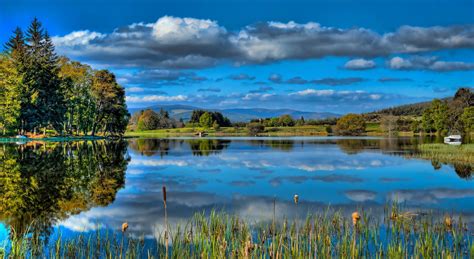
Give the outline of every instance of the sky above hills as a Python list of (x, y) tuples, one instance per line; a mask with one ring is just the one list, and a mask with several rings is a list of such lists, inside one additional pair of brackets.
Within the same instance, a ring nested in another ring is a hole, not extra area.
[(326, 111), (340, 113), (369, 111), (391, 106), (453, 95), (458, 87), (474, 87), (474, 1), (395, 1), (391, 0), (355, 1), (340, 0), (310, 1), (295, 0), (211, 1), (181, 0), (167, 1), (135, 0), (98, 1), (40, 0), (35, 1), (15, 0), (0, 0), (0, 41), (5, 42), (17, 25), (24, 29), (35, 16), (39, 18), (52, 36), (58, 53), (91, 65), (95, 68), (112, 70), (127, 92), (128, 107), (143, 107), (159, 104), (185, 104), (209, 108), (288, 108), (306, 111)]

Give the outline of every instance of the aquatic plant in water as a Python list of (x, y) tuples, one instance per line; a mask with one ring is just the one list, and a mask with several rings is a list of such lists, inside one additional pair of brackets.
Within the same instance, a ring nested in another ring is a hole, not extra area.
[(286, 258), (330, 257), (351, 258), (369, 257), (374, 258), (400, 258), (404, 257), (429, 258), (474, 257), (474, 245), (470, 231), (461, 216), (456, 219), (449, 215), (437, 217), (433, 214), (428, 214), (405, 211), (394, 203), (384, 209), (384, 217), (380, 221), (369, 213), (360, 210), (348, 215), (329, 209), (325, 211), (307, 215), (305, 220), (299, 225), (295, 219), (291, 220), (251, 223), (237, 216), (223, 212), (197, 213), (185, 224), (176, 226), (157, 236), (152, 240), (128, 234), (126, 229), (134, 229), (133, 225), (125, 225), (120, 233), (99, 230), (95, 233), (79, 235), (68, 239), (62, 239), (60, 234), (56, 239), (46, 243), (42, 240), (33, 240), (30, 236), (14, 237), (9, 244), (0, 249), (0, 256), (5, 257), (26, 257), (35, 256), (58, 257), (75, 257), (134, 258), (138, 257), (151, 258), (186, 258), (197, 257), (212, 258), (235, 257)]

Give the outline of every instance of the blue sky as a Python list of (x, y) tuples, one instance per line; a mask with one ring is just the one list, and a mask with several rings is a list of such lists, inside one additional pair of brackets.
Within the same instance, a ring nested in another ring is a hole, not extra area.
[(307, 111), (363, 112), (390, 106), (452, 95), (458, 87), (474, 87), (474, 1), (347, 1), (343, 0), (307, 1), (262, 1), (206, 1), (186, 0), (164, 1), (64, 1), (54, 0), (50, 1), (0, 0), (0, 41), (5, 42), (16, 26), (26, 28), (33, 17), (38, 17), (53, 37), (58, 53), (89, 64), (96, 68), (106, 68), (115, 72), (119, 81), (127, 90), (128, 107), (143, 107), (159, 104), (186, 104), (209, 108), (290, 108)]

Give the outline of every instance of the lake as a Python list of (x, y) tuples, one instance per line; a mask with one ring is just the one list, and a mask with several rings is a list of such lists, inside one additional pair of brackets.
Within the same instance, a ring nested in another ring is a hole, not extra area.
[[(66, 236), (107, 228), (119, 230), (123, 222), (128, 221), (131, 233), (151, 237), (163, 230), (164, 216), (162, 197), (162, 185), (168, 189), (168, 220), (171, 225), (187, 221), (195, 212), (225, 210), (256, 222), (272, 219), (274, 199), (278, 218), (304, 217), (308, 213), (325, 210), (329, 207), (348, 214), (357, 209), (369, 210), (376, 215), (383, 212), (384, 207), (392, 202), (400, 203), (409, 210), (462, 215), (471, 226), (474, 221), (474, 186), (470, 177), (473, 166), (444, 165), (435, 161), (416, 159), (415, 147), (418, 143), (433, 141), (414, 138), (349, 138), (329, 137), (259, 138), (218, 138), (130, 139), (123, 141), (32, 142), (0, 144), (0, 243), (8, 241), (8, 229), (14, 228), (17, 233), (27, 233), (46, 237), (59, 234)], [(300, 199), (298, 210), (294, 210), (293, 197), (297, 193)]]

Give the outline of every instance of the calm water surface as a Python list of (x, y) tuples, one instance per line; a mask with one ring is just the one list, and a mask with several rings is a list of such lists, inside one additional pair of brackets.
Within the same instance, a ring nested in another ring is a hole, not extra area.
[[(10, 228), (43, 236), (57, 235), (58, 229), (65, 236), (92, 231), (101, 228), (119, 229), (124, 220), (129, 222), (131, 233), (151, 237), (163, 229), (162, 185), (166, 185), (168, 192), (168, 212), (170, 224), (184, 222), (195, 212), (223, 209), (254, 221), (271, 219), (274, 198), (277, 205), (277, 217), (282, 218), (325, 210), (328, 206), (349, 213), (360, 207), (378, 214), (388, 202), (396, 201), (413, 210), (431, 210), (443, 213), (462, 214), (470, 223), (474, 222), (474, 185), (470, 177), (474, 165), (462, 166), (442, 165), (433, 161), (416, 159), (412, 156), (419, 139), (337, 138), (225, 138), (221, 139), (132, 139), (121, 142), (96, 141), (92, 142), (6, 144), (0, 145), (0, 244), (7, 241)], [(297, 212), (292, 203), (293, 194), (299, 194), (301, 202)]]

